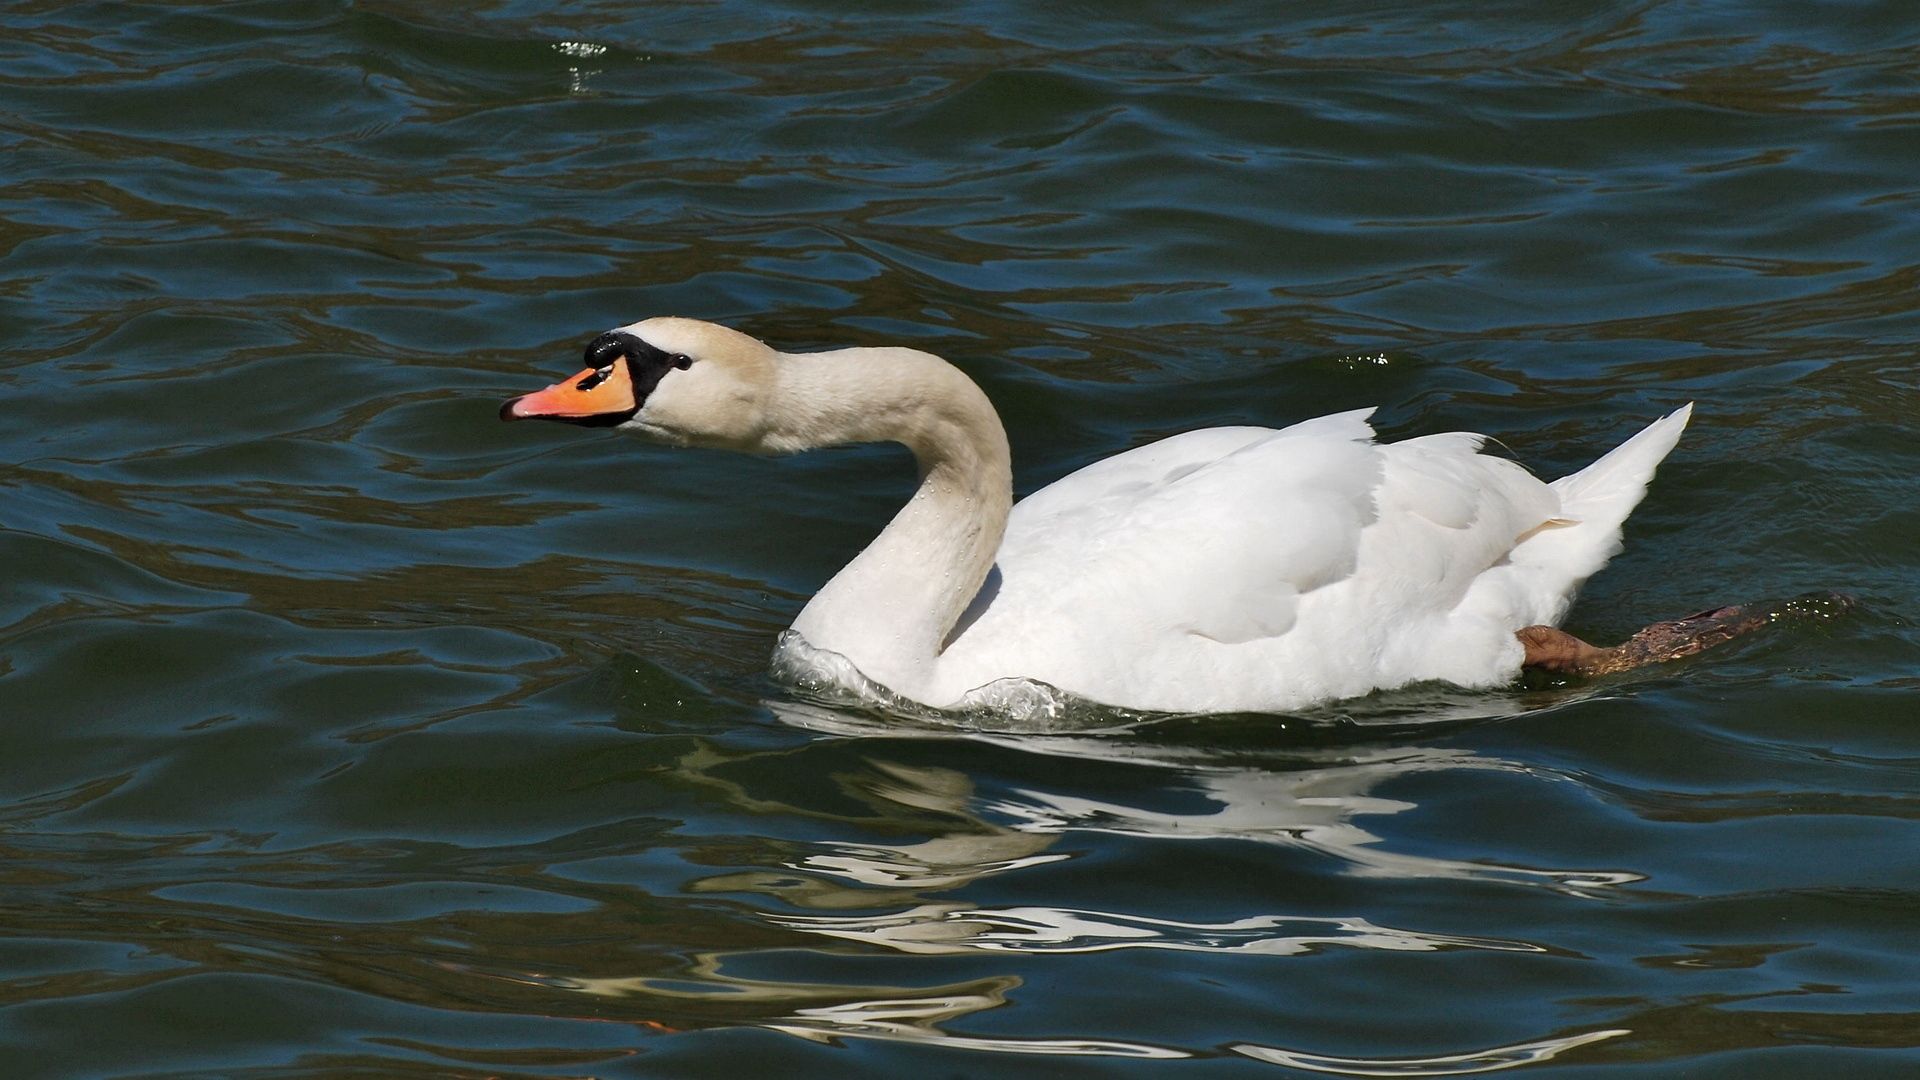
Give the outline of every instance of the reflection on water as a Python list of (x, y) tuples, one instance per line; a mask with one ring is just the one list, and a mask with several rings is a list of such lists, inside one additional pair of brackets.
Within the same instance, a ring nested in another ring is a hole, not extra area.
[(952, 1049), (1033, 1054), (1158, 1059), (1186, 1058), (1193, 1055), (1180, 1050), (1133, 1042), (1102, 1040), (991, 1037), (956, 1035), (943, 1030), (937, 1025), (1004, 1003), (997, 995), (960, 995), (935, 999), (874, 1000), (851, 1005), (798, 1010), (792, 1017), (764, 1025), (774, 1030), (827, 1042), (844, 1038), (865, 1038), (904, 1042), (922, 1042)]
[[(1530, 892), (1588, 906), (1622, 886), (1593, 872), (1541, 871), (1485, 859), (1415, 857), (1349, 819), (1417, 812), (1414, 799), (1382, 797), (1377, 789), (1426, 776), (1489, 771), (1529, 784), (1570, 782), (1504, 761), (1432, 747), (1267, 748), (1261, 770), (1187, 740), (1164, 746), (1142, 737), (1048, 738), (1045, 759), (1131, 777), (1132, 798), (1077, 802), (1026, 781), (1015, 798), (983, 792), (967, 771), (905, 759), (928, 747), (1013, 753), (1002, 737), (916, 734), (750, 749), (673, 738), (615, 768), (696, 797), (709, 821), (813, 821), (787, 841), (725, 831), (661, 847), (660, 824), (639, 819), (490, 851), (412, 842), (262, 851), (248, 837), (192, 836), (156, 844), (129, 837), (33, 834), (34, 822), (112, 795), (111, 785), (19, 808), (3, 884), (20, 899), (5, 906), (10, 925), (48, 940), (140, 942), (113, 975), (13, 984), (14, 1000), (49, 1000), (177, 986), (188, 976), (261, 970), (400, 1002), (456, 998), (483, 1012), (617, 1020), (648, 1040), (746, 1025), (819, 1041), (851, 1040), (1002, 1053), (1146, 1060), (1231, 1054), (1300, 1069), (1356, 1075), (1448, 1075), (1519, 1067), (1569, 1055), (1596, 1062), (1673, 1052), (1710, 1020), (1727, 1046), (1770, 1045), (1744, 1011), (1702, 1001), (1685, 1012), (1620, 1000), (1610, 1023), (1500, 1044), (1457, 1036), (1443, 1053), (1336, 1054), (1274, 1039), (1253, 1017), (1217, 1018), (1206, 1041), (1088, 1021), (1029, 1019), (1015, 1035), (981, 1014), (1034, 1011), (1058, 966), (1137, 953), (1307, 965), (1344, 954), (1418, 965), (1484, 955), (1517, 964), (1593, 964), (1580, 933), (1531, 939), (1455, 932), (1353, 912), (1293, 911), (1272, 900), (1220, 919), (1170, 917), (1117, 901), (1111, 907), (992, 902), (990, 896), (1046, 895), (1052, 875), (1090, 852), (1068, 841), (1091, 834), (1137, 844), (1289, 846), (1383, 887), (1399, 882)], [(1795, 1014), (1848, 1045), (1903, 1045), (1894, 1023)], [(953, 976), (901, 982), (886, 956), (985, 964)], [(776, 796), (772, 778), (797, 768), (815, 775), (844, 798)], [(1748, 947), (1740, 964), (1684, 965), (1673, 970), (1743, 970), (1770, 963), (1784, 950)], [(112, 870), (135, 857), (155, 872), (143, 883)], [(878, 829), (918, 834), (898, 842), (839, 837)], [(665, 874), (655, 852), (679, 850), (688, 865)], [(1185, 798), (1208, 804), (1185, 814), (1151, 808)], [(1185, 883), (1195, 901), (1207, 896), (1205, 878)], [(1167, 896), (1148, 889), (1134, 903), (1163, 904)], [(833, 978), (806, 957), (835, 958)], [(1606, 1057), (1600, 1044), (1635, 1047)]]
[(1231, 1049), (1254, 1059), (1316, 1072), (1353, 1076), (1399, 1077), (1445, 1076), (1484, 1073), (1547, 1062), (1578, 1047), (1632, 1034), (1628, 1029), (1608, 1029), (1458, 1054), (1400, 1058), (1364, 1058), (1311, 1054), (1251, 1044), (1236, 1045)]
[[(1434, 748), (1390, 747), (1270, 754), (1260, 767), (1215, 764), (1198, 748), (1117, 737), (1038, 736), (1020, 747), (1065, 759), (1153, 769), (1149, 799), (1186, 791), (1213, 805), (1197, 812), (1172, 813), (1024, 788), (1015, 800), (982, 798), (962, 772), (865, 756), (838, 781), (847, 795), (868, 806), (892, 805), (924, 821), (948, 822), (941, 834), (903, 844), (812, 840), (779, 870), (734, 872), (691, 883), (703, 893), (761, 893), (827, 914), (765, 913), (766, 923), (784, 930), (917, 956), (1090, 954), (1139, 949), (1304, 958), (1332, 948), (1423, 954), (1459, 950), (1542, 955), (1557, 950), (1532, 942), (1381, 926), (1364, 917), (1255, 913), (1213, 923), (1171, 919), (1140, 913), (1021, 905), (994, 907), (926, 897), (1071, 859), (1060, 841), (1082, 830), (1181, 842), (1230, 840), (1289, 845), (1340, 861), (1348, 872), (1378, 877), (1443, 878), (1548, 887), (1577, 896), (1640, 879), (1635, 873), (1547, 870), (1391, 853), (1351, 818), (1413, 810), (1414, 804), (1367, 794), (1401, 776), (1434, 771), (1484, 769), (1529, 773), (1514, 764)], [(969, 1049), (1105, 1056), (1176, 1057), (1195, 1052), (1165, 1045), (1097, 1039), (991, 1039), (956, 1032), (946, 1026), (980, 1010), (1004, 1006), (1023, 981), (1007, 974), (987, 992), (946, 985), (918, 990), (798, 985), (722, 977), (717, 955), (702, 964), (709, 986), (697, 990), (683, 978), (587, 980), (569, 984), (586, 993), (793, 1003), (853, 994), (854, 1000), (799, 1006), (756, 1023), (806, 1037), (918, 1041)], [(773, 713), (790, 723), (898, 738), (902, 728), (819, 706), (774, 702)], [(1470, 1055), (1473, 1062), (1540, 1060), (1557, 1051), (1543, 1044)], [(919, 738), (994, 743), (1010, 739), (922, 726)], [(1242, 1045), (1249, 1057), (1288, 1052)]]
[(618, 998), (640, 995), (696, 1002), (714, 1001), (788, 1006), (860, 994), (876, 996), (793, 1007), (791, 1012), (756, 1021), (760, 1027), (821, 1042), (860, 1039), (937, 1045), (953, 1049), (1047, 1055), (1141, 1058), (1185, 1058), (1193, 1055), (1177, 1049), (1116, 1040), (1056, 1038), (999, 1038), (952, 1033), (941, 1026), (1007, 1004), (1007, 995), (1021, 984), (1017, 978), (1008, 977), (926, 988), (870, 987), (864, 989), (757, 982), (726, 977), (709, 968), (706, 986), (684, 980), (597, 979), (568, 981), (552, 984), (587, 994)]
[(792, 929), (881, 945), (904, 952), (934, 954), (979, 951), (1075, 953), (1138, 948), (1183, 951), (1235, 951), (1278, 956), (1298, 955), (1330, 946), (1406, 951), (1464, 948), (1541, 952), (1543, 948), (1521, 942), (1418, 933), (1377, 926), (1361, 918), (1254, 916), (1224, 923), (1193, 923), (1119, 914), (1026, 907), (986, 910), (954, 904), (924, 904), (886, 915), (857, 917), (809, 916), (769, 916), (772, 922)]
[[(1536, 776), (1540, 769), (1449, 748), (1380, 745), (1269, 755), (1243, 766), (1214, 763), (1194, 747), (1160, 744), (1117, 736), (987, 735), (969, 736), (1050, 756), (1168, 770), (1163, 787), (1176, 787), (1199, 798), (1194, 809), (1170, 810), (1091, 799), (1071, 792), (1030, 788), (982, 805), (980, 822), (965, 834), (905, 849), (854, 849), (809, 859), (807, 865), (881, 884), (909, 872), (908, 883), (923, 881), (928, 871), (953, 882), (1029, 864), (1061, 834), (1093, 832), (1182, 841), (1240, 840), (1293, 847), (1329, 857), (1345, 872), (1364, 876), (1479, 880), (1541, 885), (1580, 895), (1641, 880), (1643, 875), (1621, 870), (1553, 870), (1483, 861), (1448, 860), (1388, 850), (1354, 819), (1414, 810), (1414, 804), (1370, 794), (1397, 779), (1422, 773), (1487, 771)], [(769, 702), (775, 714), (791, 724), (843, 734), (903, 734), (907, 722), (801, 704)], [(901, 766), (875, 762), (908, 789), (881, 793), (912, 805), (942, 804), (957, 814), (974, 796), (949, 775), (918, 777)], [(922, 724), (921, 737), (969, 737)], [(977, 871), (952, 862), (964, 856)]]
[(1522, 766), (1447, 750), (1408, 748), (1370, 751), (1366, 758), (1343, 760), (1330, 767), (1275, 774), (1248, 769), (1205, 774), (1191, 778), (1212, 806), (1194, 814), (1157, 811), (1051, 792), (1021, 791), (1025, 801), (1000, 802), (992, 809), (1017, 821), (1016, 829), (1039, 832), (1095, 831), (1184, 840), (1239, 839), (1301, 847), (1340, 861), (1349, 873), (1382, 877), (1483, 879), (1547, 885), (1579, 893), (1640, 880), (1642, 875), (1619, 871), (1539, 869), (1433, 858), (1382, 850), (1379, 837), (1356, 824), (1354, 818), (1400, 813), (1417, 808), (1411, 803), (1368, 795), (1375, 786), (1414, 773), (1441, 770), (1522, 770)]

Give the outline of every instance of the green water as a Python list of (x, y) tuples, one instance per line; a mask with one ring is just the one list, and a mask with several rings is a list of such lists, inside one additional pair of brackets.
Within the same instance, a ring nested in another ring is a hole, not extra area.
[[(1691, 0), (1184, 5), (524, 3), (51, 4), (0, 7), (0, 1073), (7, 1076), (884, 1077), (1445, 1075), (1470, 1070), (1594, 1077), (1920, 1076), (1920, 636), (1910, 619), (1920, 583), (1920, 21), (1907, 4)], [(1601, 682), (1471, 693), (1428, 687), (1301, 716), (1179, 720), (1090, 733), (959, 735), (806, 702), (765, 674), (774, 636), (911, 490), (911, 461), (883, 446), (773, 461), (658, 449), (606, 433), (494, 420), (499, 399), (569, 374), (597, 332), (662, 312), (723, 320), (787, 349), (900, 342), (942, 353), (981, 382), (1007, 419), (1022, 493), (1112, 452), (1197, 425), (1283, 422), (1374, 404), (1385, 435), (1484, 430), (1543, 475), (1560, 475), (1685, 400), (1699, 415), (1569, 624), (1597, 640), (1716, 604), (1842, 588), (1861, 601), (1845, 618), (1783, 627), (1698, 660)]]

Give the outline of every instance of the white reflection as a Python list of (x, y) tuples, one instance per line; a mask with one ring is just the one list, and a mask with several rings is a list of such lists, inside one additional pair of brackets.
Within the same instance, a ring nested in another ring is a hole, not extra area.
[(809, 856), (794, 864), (795, 868), (830, 873), (865, 885), (909, 889), (945, 889), (992, 874), (1064, 860), (1065, 854), (1010, 854), (1040, 846), (1013, 836), (947, 836), (918, 844), (893, 846), (837, 845), (835, 853)]
[(1630, 1034), (1630, 1029), (1607, 1029), (1452, 1055), (1409, 1058), (1353, 1058), (1306, 1053), (1252, 1044), (1237, 1044), (1228, 1049), (1258, 1060), (1316, 1072), (1358, 1076), (1399, 1077), (1427, 1077), (1485, 1073), (1541, 1063), (1578, 1047)]
[[(1414, 803), (1377, 794), (1387, 785), (1421, 773), (1504, 774), (1551, 782), (1557, 775), (1462, 749), (1379, 744), (1238, 751), (1149, 741), (1155, 731), (1084, 734), (975, 732), (869, 716), (812, 704), (768, 703), (787, 723), (839, 735), (976, 740), (1083, 765), (1095, 763), (1153, 770), (1125, 787), (1077, 784), (1072, 775), (984, 795), (963, 770), (866, 758), (865, 767), (839, 778), (846, 794), (914, 827), (911, 842), (822, 840), (784, 865), (800, 875), (748, 870), (701, 885), (765, 891), (808, 913), (762, 911), (758, 917), (785, 930), (918, 956), (1087, 954), (1133, 949), (1280, 957), (1347, 949), (1418, 953), (1467, 950), (1544, 954), (1552, 949), (1521, 940), (1434, 933), (1381, 925), (1366, 918), (1260, 914), (1213, 923), (1029, 903), (997, 907), (921, 895), (1074, 857), (1069, 835), (1095, 833), (1163, 840), (1243, 841), (1303, 851), (1332, 860), (1339, 872), (1366, 877), (1497, 882), (1587, 897), (1642, 878), (1626, 871), (1544, 868), (1398, 851), (1362, 822), (1418, 809)], [(950, 1033), (948, 1023), (1003, 1003), (1018, 979), (995, 980), (922, 990), (876, 987), (805, 990), (781, 1001), (782, 1015), (751, 1021), (759, 1026), (819, 1041), (859, 1038), (1012, 1053), (1170, 1058), (1219, 1055), (1148, 1043), (1087, 1038), (988, 1037)], [(1228, 1048), (1241, 1056), (1304, 1070), (1372, 1076), (1418, 1076), (1491, 1071), (1544, 1061), (1573, 1048), (1626, 1033), (1611, 1029), (1457, 1054), (1407, 1059), (1340, 1058), (1244, 1042)], [(783, 990), (727, 980), (730, 991), (781, 998)]]
[(947, 833), (922, 841), (901, 844), (822, 842), (825, 851), (811, 854), (790, 865), (795, 869), (826, 873), (864, 885), (894, 889), (947, 889), (995, 874), (1063, 860), (1069, 856), (1046, 851), (1056, 840), (982, 820), (973, 809), (976, 799), (970, 778), (953, 770), (868, 759), (871, 775), (844, 779), (849, 793), (873, 803), (906, 807), (956, 819)]
[(1291, 750), (1282, 757), (1245, 764), (1224, 761), (1206, 748), (1160, 745), (1118, 733), (1107, 736), (979, 733), (880, 720), (812, 704), (768, 702), (775, 714), (790, 724), (840, 735), (969, 739), (1062, 758), (1160, 768), (1176, 775), (1176, 783), (1151, 786), (1161, 806), (1141, 806), (1080, 795), (1069, 789), (1022, 788), (1009, 797), (979, 802), (951, 770), (930, 770), (873, 760), (892, 780), (887, 790), (872, 792), (905, 805), (960, 815), (970, 826), (921, 844), (894, 846), (830, 844), (832, 851), (806, 857), (795, 868), (824, 871), (867, 884), (948, 888), (974, 878), (1062, 858), (1045, 852), (1061, 834), (1090, 832), (1174, 840), (1240, 840), (1305, 850), (1336, 860), (1344, 873), (1369, 877), (1482, 881), (1535, 886), (1584, 897), (1645, 878), (1628, 871), (1543, 868), (1395, 852), (1358, 820), (1415, 810), (1415, 804), (1371, 794), (1386, 783), (1423, 772), (1470, 771), (1553, 778), (1525, 765), (1457, 749), (1411, 746), (1372, 746)]
[(1371, 877), (1491, 881), (1542, 886), (1580, 895), (1641, 880), (1643, 876), (1623, 871), (1537, 868), (1400, 853), (1385, 849), (1379, 836), (1358, 825), (1357, 818), (1398, 814), (1417, 807), (1412, 803), (1372, 796), (1370, 790), (1390, 780), (1422, 772), (1461, 770), (1526, 773), (1524, 766), (1453, 749), (1404, 747), (1345, 751), (1334, 767), (1277, 771), (1240, 768), (1185, 768), (1191, 781), (1209, 805), (1190, 811), (1150, 809), (1059, 792), (1028, 789), (984, 808), (1021, 830), (1048, 833), (1080, 831), (1181, 840), (1236, 839), (1304, 849), (1338, 860), (1348, 874)]
[[(537, 985), (609, 998), (646, 997), (671, 1000), (683, 1006), (705, 1004), (717, 1012), (716, 1020), (746, 1023), (827, 1044), (848, 1038), (936, 1045), (948, 1048), (1007, 1053), (1167, 1059), (1192, 1057), (1188, 1051), (1145, 1043), (1097, 1039), (996, 1037), (952, 1034), (940, 1025), (1006, 1004), (1008, 991), (1019, 985), (1019, 979), (1003, 976), (927, 988), (869, 987), (773, 982), (731, 977), (720, 972), (721, 957), (707, 953), (697, 958), (693, 971), (679, 978), (539, 978)], [(766, 1004), (785, 1011), (767, 1018), (750, 1014)]]
[(1546, 952), (1540, 946), (1513, 940), (1427, 933), (1383, 927), (1357, 917), (1256, 916), (1227, 922), (1199, 923), (1093, 911), (1030, 906), (994, 909), (973, 908), (958, 904), (924, 904), (897, 913), (874, 916), (765, 916), (774, 924), (811, 933), (883, 945), (904, 953), (951, 954), (973, 951), (1006, 952), (1087, 953), (1136, 948), (1199, 952), (1236, 952), (1267, 955), (1302, 955), (1332, 946), (1394, 951), (1428, 952), (1446, 949), (1474, 949), (1515, 952)]
[(957, 1035), (942, 1030), (937, 1024), (1002, 1003), (997, 996), (959, 995), (942, 999), (883, 999), (798, 1010), (790, 1019), (763, 1023), (766, 1028), (826, 1043), (843, 1037), (930, 1044), (952, 1049), (1028, 1054), (1173, 1059), (1192, 1057), (1188, 1051), (1148, 1044), (1109, 1040), (992, 1037)]
[[(675, 1004), (674, 1014), (698, 1016), (700, 1025), (744, 1023), (823, 1043), (854, 1039), (934, 1045), (954, 1049), (1021, 1054), (1170, 1059), (1212, 1056), (1219, 1051), (1195, 1051), (1154, 1043), (1094, 1038), (1000, 1037), (952, 1033), (944, 1026), (1004, 1005), (1021, 980), (1005, 975), (921, 988), (776, 982), (730, 976), (721, 971), (723, 954), (698, 954), (690, 970), (675, 977), (582, 978), (563, 976), (524, 976), (514, 981), (611, 999), (647, 998)], [(1272, 1064), (1314, 1072), (1367, 1077), (1432, 1077), (1493, 1072), (1546, 1062), (1577, 1048), (1631, 1034), (1631, 1028), (1608, 1028), (1459, 1053), (1418, 1057), (1352, 1057), (1306, 1052), (1248, 1042), (1227, 1045), (1225, 1051)], [(1405, 944), (1426, 936), (1387, 931), (1388, 947), (1491, 947), (1482, 939), (1429, 939), (1432, 944)], [(1290, 920), (1297, 923), (1316, 921), (1367, 936), (1382, 932), (1357, 920)], [(1220, 932), (1219, 927), (1141, 919), (1154, 934), (1168, 928)], [(1224, 925), (1228, 933), (1262, 928), (1262, 919)]]

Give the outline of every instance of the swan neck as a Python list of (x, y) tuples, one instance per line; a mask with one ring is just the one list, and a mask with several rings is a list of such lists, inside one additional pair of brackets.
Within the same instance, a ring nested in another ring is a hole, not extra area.
[(914, 455), (919, 475), (918, 489), (878, 537), (823, 588), (795, 620), (794, 628), (811, 646), (844, 655), (868, 677), (912, 697), (930, 685), (940, 653), (991, 572), (1012, 505), (1010, 454), (1003, 427), (984, 393), (958, 369), (929, 354), (903, 349), (855, 349), (783, 358), (781, 377), (786, 412), (775, 420), (774, 444), (793, 449), (857, 442), (892, 441), (905, 445)]

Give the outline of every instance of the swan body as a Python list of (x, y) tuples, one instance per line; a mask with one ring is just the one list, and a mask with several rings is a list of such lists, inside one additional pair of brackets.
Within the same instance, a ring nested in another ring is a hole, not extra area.
[(1430, 679), (1483, 688), (1512, 681), (1526, 653), (1514, 631), (1563, 618), (1578, 587), (1619, 549), (1621, 525), (1688, 421), (1690, 405), (1659, 420), (1579, 473), (1545, 484), (1511, 461), (1480, 454), (1484, 436), (1458, 432), (1377, 444), (1365, 409), (1278, 428), (1222, 427), (1187, 432), (1091, 464), (1013, 504), (1007, 438), (987, 397), (957, 369), (924, 351), (889, 347), (785, 355), (730, 329), (688, 319), (654, 318), (601, 335), (588, 350), (588, 371), (502, 407), (503, 419), (540, 418), (615, 427), (663, 443), (776, 454), (851, 442), (900, 441), (915, 453), (920, 487), (880, 536), (819, 591), (794, 620), (793, 633), (893, 693), (932, 708), (968, 707), (1003, 680), (1033, 680), (1099, 704), (1159, 712), (1284, 711)]

